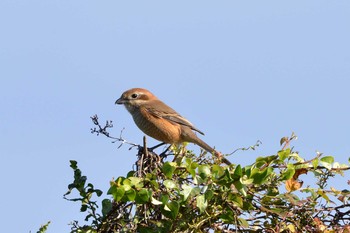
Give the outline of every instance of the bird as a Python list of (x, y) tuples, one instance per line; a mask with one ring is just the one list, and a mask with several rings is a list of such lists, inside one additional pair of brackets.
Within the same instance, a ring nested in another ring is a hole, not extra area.
[(204, 135), (204, 133), (195, 127), (190, 121), (183, 117), (174, 110), (159, 99), (149, 91), (143, 88), (133, 88), (122, 93), (121, 97), (115, 101), (115, 104), (124, 105), (127, 110), (132, 116), (135, 123), (141, 131), (142, 131), (147, 135), (161, 142), (169, 144), (179, 144), (185, 142), (193, 143), (199, 146), (208, 152), (213, 154), (219, 158), (223, 162), (230, 166), (231, 162), (224, 158), (221, 153), (215, 150), (197, 136), (195, 132)]

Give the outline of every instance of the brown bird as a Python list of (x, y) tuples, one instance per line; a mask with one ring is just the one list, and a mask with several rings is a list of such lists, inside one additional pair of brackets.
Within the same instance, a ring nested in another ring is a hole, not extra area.
[(184, 142), (190, 142), (198, 145), (210, 153), (212, 153), (221, 159), (226, 164), (231, 164), (226, 158), (222, 158), (221, 153), (216, 151), (206, 143), (196, 136), (195, 131), (203, 135), (205, 134), (198, 129), (190, 122), (160, 100), (148, 90), (140, 88), (134, 88), (124, 92), (118, 100), (116, 100), (115, 104), (123, 104), (130, 113), (139, 129), (143, 131), (147, 135), (157, 140), (171, 144), (178, 144)]

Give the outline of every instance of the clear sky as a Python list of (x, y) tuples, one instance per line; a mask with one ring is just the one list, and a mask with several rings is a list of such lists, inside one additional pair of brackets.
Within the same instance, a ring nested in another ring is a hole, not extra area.
[[(107, 139), (90, 134), (91, 123), (90, 116), (97, 113), (103, 123), (106, 119), (114, 121), (113, 135), (118, 136), (124, 126), (124, 137), (131, 142), (141, 143), (143, 134), (137, 129), (127, 111), (114, 103), (124, 90), (134, 87), (147, 88), (205, 132), (204, 140), (226, 154), (237, 148), (252, 145), (259, 139), (264, 143), (255, 152), (238, 152), (229, 158), (233, 163), (250, 164), (257, 156), (275, 154), (279, 149), (279, 139), (294, 132), (299, 136), (293, 144), (303, 157), (309, 159), (315, 156), (316, 150), (335, 157), (338, 162), (346, 163), (350, 154), (349, 131), (350, 107), (350, 0), (328, 1), (202, 1), (157, 1), (25, 0), (0, 0), (0, 120), (0, 159), (0, 205), (2, 209), (0, 219), (2, 232), (36, 232), (40, 225), (50, 220), (49, 233), (68, 232), (70, 228), (67, 224), (74, 219), (81, 220), (83, 215), (79, 213), (79, 205), (65, 201), (62, 197), (73, 177), (68, 161), (74, 159), (87, 177), (98, 189), (107, 190), (111, 179), (128, 173), (136, 159), (136, 151), (124, 146), (119, 149)], [(345, 186), (345, 181), (335, 180), (334, 185)], [(149, 140), (150, 145), (157, 142)]]

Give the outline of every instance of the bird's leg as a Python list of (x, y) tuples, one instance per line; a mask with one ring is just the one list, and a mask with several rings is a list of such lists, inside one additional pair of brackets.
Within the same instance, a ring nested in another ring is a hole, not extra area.
[[(162, 152), (159, 156), (163, 158), (167, 157), (166, 152), (171, 148), (172, 144), (169, 146), (168, 146), (166, 150)], [(164, 142), (164, 144), (165, 144), (165, 143)]]
[(159, 144), (150, 148), (148, 148), (148, 150), (153, 152), (153, 150), (161, 146), (167, 144), (163, 142)]

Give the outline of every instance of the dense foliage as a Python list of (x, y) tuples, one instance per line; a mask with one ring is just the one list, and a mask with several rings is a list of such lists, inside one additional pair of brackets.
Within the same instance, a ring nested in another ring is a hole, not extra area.
[[(320, 153), (310, 160), (303, 159), (298, 152), (294, 151), (290, 146), (291, 141), (295, 138), (295, 134), (288, 138), (282, 138), (281, 143), (282, 148), (273, 155), (258, 157), (254, 163), (248, 166), (243, 166), (236, 164), (222, 166), (219, 161), (209, 154), (203, 152), (198, 156), (182, 147), (174, 147), (164, 156), (159, 156), (151, 150), (147, 150), (145, 145), (138, 147), (136, 169), (111, 181), (107, 193), (110, 197), (99, 203), (93, 199), (101, 196), (102, 191), (95, 188), (93, 184), (89, 183), (78, 167), (76, 161), (71, 161), (71, 166), (74, 171), (74, 180), (69, 186), (65, 198), (72, 195), (73, 190), (78, 191), (78, 197), (68, 199), (81, 204), (81, 211), (86, 213), (86, 222), (82, 225), (76, 221), (72, 223), (71, 233), (84, 232), (139, 232), (143, 233), (154, 232), (312, 232), (350, 232), (350, 205), (349, 201), (350, 193), (346, 188), (349, 184), (344, 184), (344, 190), (338, 190), (330, 185), (330, 179), (337, 176), (343, 176), (350, 166), (337, 163), (332, 156), (324, 156)], [(101, 133), (111, 138), (107, 132), (108, 128), (112, 126), (109, 121), (104, 128), (100, 126), (96, 117), (93, 122), (98, 126), (92, 132)], [(306, 177), (310, 178), (307, 185), (302, 184)], [(122, 138), (115, 139), (126, 144)], [(315, 182), (309, 184), (310, 180)]]

